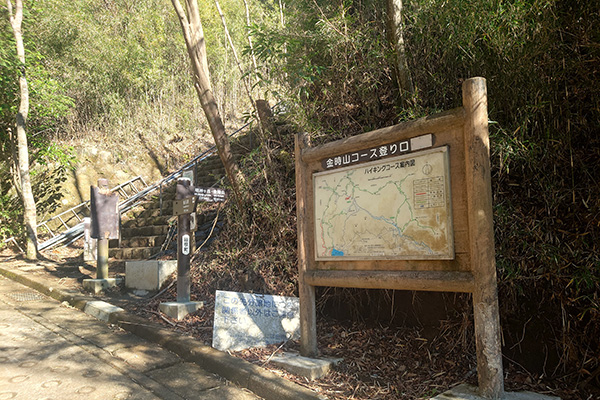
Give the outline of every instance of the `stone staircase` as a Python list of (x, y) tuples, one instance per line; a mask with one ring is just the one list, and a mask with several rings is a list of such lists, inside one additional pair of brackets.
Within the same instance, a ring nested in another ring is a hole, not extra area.
[[(126, 220), (122, 220), (121, 231), (121, 240), (120, 247), (117, 241), (110, 243), (119, 247), (109, 249), (109, 257), (114, 261), (137, 260), (150, 259), (158, 254), (166, 240), (171, 224), (175, 223), (176, 217), (173, 217), (172, 208), (173, 199), (163, 201), (162, 209), (163, 215), (160, 215), (160, 202), (157, 196), (153, 196), (153, 199), (142, 204), (137, 210), (133, 210)], [(163, 193), (163, 196), (168, 196), (173, 197), (173, 193)]]
[[(163, 187), (161, 193), (155, 193), (148, 199), (130, 212), (123, 218), (121, 226), (121, 239), (120, 244), (116, 240), (110, 242), (109, 258), (112, 265), (123, 265), (125, 261), (146, 260), (155, 258), (168, 259), (176, 259), (176, 233), (177, 217), (173, 215), (173, 203), (175, 195), (175, 181), (169, 187)], [(195, 186), (200, 187), (221, 187), (225, 172), (219, 157), (216, 153), (197, 164), (195, 172)], [(197, 228), (195, 238), (197, 246), (203, 243), (209, 234), (217, 214), (216, 208), (208, 204), (199, 204), (197, 208)], [(257, 141), (250, 134), (231, 140), (231, 147), (234, 158), (238, 161), (255, 147)], [(224, 214), (220, 213), (211, 240), (215, 237), (224, 222)]]

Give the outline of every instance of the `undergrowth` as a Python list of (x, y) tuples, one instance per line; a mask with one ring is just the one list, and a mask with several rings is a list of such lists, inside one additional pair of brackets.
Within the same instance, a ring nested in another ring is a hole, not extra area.
[[(578, 389), (600, 385), (600, 186), (596, 172), (600, 169), (599, 106), (599, 69), (598, 23), (600, 19), (598, 2), (537, 1), (508, 3), (488, 1), (473, 6), (457, 0), (411, 3), (407, 11), (406, 43), (417, 90), (415, 104), (399, 108), (388, 64), (379, 15), (365, 4), (296, 3), (284, 29), (257, 31), (257, 47), (262, 46), (265, 62), (278, 61), (272, 68), (290, 87), (290, 110), (300, 129), (310, 132), (316, 145), (461, 105), (460, 82), (471, 76), (484, 76), (488, 83), (496, 253), (505, 361), (541, 375), (566, 381)], [(241, 271), (263, 276), (272, 270), (271, 281), (290, 283), (282, 293), (292, 292), (296, 259), (293, 183), (291, 172), (276, 162), (275, 170), (256, 152), (243, 168), (251, 180), (252, 204), (246, 205), (248, 213), (233, 211), (227, 230), (219, 241), (220, 262), (229, 262)], [(395, 297), (383, 291), (366, 295), (358, 290), (329, 290), (327, 295), (353, 309), (346, 317), (357, 318), (368, 305), (389, 309)], [(292, 155), (293, 137), (282, 137), (278, 148)], [(471, 314), (470, 308), (464, 305), (461, 313)], [(381, 44), (376, 52), (371, 43)]]
[(247, 177), (247, 187), (243, 189), (246, 193), (244, 204), (240, 206), (232, 202), (228, 203), (226, 228), (222, 231), (210, 252), (200, 253), (198, 259), (198, 272), (204, 286), (209, 279), (208, 287), (214, 290), (226, 287), (232, 290), (236, 290), (293, 296), (297, 296), (296, 215), (296, 207), (293, 155), (293, 132), (289, 132), (287, 127), (280, 127), (281, 133), (278, 137), (273, 137), (242, 160), (241, 167)]

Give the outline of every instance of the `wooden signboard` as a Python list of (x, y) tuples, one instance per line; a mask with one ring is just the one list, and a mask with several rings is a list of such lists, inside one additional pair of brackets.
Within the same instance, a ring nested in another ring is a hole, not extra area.
[(198, 201), (211, 202), (224, 202), (227, 197), (226, 190), (219, 188), (209, 188), (195, 187), (195, 194), (198, 200)]
[(96, 239), (119, 239), (120, 235), (119, 230), (120, 221), (119, 204), (119, 197), (118, 193), (111, 193), (108, 189), (90, 186), (90, 203), (91, 225), (91, 238)]
[(310, 146), (308, 136), (302, 133), (296, 137), (296, 170), (299, 276), (301, 327), (301, 353), (306, 356), (318, 355), (316, 335), (315, 286), (368, 288), (460, 292), (472, 293), (473, 301), (480, 395), (491, 398), (500, 397), (504, 392), (494, 247), (486, 85), (484, 78), (472, 78), (463, 83), (463, 107), (315, 147)]
[(196, 196), (190, 196), (185, 198), (181, 199), (174, 200), (173, 205), (173, 215), (178, 216), (180, 215), (191, 214), (194, 212), (196, 205)]

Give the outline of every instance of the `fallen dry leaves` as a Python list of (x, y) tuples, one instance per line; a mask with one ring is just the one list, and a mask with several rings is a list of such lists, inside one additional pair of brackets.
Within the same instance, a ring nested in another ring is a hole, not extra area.
[[(399, 327), (369, 324), (365, 322), (339, 321), (320, 315), (318, 319), (318, 344), (323, 356), (344, 359), (326, 377), (313, 381), (288, 373), (273, 366), (269, 361), (274, 354), (281, 352), (299, 352), (299, 344), (292, 341), (263, 348), (256, 348), (230, 353), (235, 356), (270, 370), (279, 375), (322, 394), (331, 399), (428, 399), (460, 383), (477, 384), (476, 363), (471, 318), (467, 315), (458, 315), (453, 321), (441, 321), (438, 327)], [(158, 303), (175, 298), (176, 292), (174, 285), (156, 298), (118, 303), (128, 310), (182, 334), (191, 335), (206, 345), (211, 345), (214, 307), (214, 291), (204, 284), (197, 275), (192, 290), (192, 299), (206, 302), (204, 308), (180, 321), (170, 319), (158, 311)], [(529, 373), (516, 363), (505, 358), (505, 385), (507, 391), (527, 390), (560, 397), (566, 400), (588, 400), (600, 398), (600, 393), (592, 384), (581, 388), (572, 374), (551, 379)], [(49, 274), (61, 284), (70, 283), (75, 286), (81, 278), (74, 279), (69, 275), (76, 271), (82, 276), (89, 271), (78, 271), (74, 265), (67, 271), (64, 258), (57, 255), (55, 261), (64, 266), (54, 273), (42, 269), (35, 272)], [(229, 273), (223, 268), (221, 282), (227, 277), (230, 283), (236, 281), (228, 277)]]

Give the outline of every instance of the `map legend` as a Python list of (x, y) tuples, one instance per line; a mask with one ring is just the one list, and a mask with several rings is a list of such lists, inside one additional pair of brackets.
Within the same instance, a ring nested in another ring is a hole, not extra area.
[(430, 208), (445, 207), (445, 181), (443, 176), (437, 176), (435, 177), (427, 178), (414, 181), (413, 185), (414, 199), (414, 204), (417, 209)]

